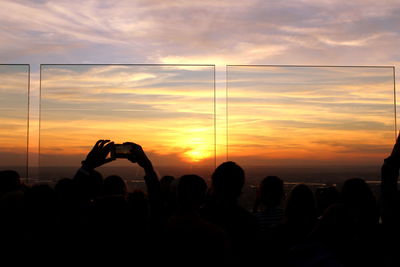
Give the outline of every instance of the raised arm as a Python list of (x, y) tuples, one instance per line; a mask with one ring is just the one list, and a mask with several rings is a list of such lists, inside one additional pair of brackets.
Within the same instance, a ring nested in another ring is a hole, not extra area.
[(145, 153), (141, 146), (137, 144), (129, 142), (123, 144), (132, 144), (131, 154), (128, 158), (131, 162), (136, 163), (144, 169), (145, 174), (144, 179), (146, 184), (149, 202), (150, 202), (151, 212), (153, 217), (158, 217), (161, 213), (161, 191), (160, 184), (157, 173), (156, 173), (150, 160)]
[(91, 172), (96, 168), (114, 160), (116, 158), (107, 157), (110, 153), (114, 143), (109, 140), (98, 140), (95, 144), (92, 149), (87, 155), (86, 159), (81, 162), (81, 168), (77, 172), (74, 177), (74, 179), (78, 179), (83, 178), (90, 175)]

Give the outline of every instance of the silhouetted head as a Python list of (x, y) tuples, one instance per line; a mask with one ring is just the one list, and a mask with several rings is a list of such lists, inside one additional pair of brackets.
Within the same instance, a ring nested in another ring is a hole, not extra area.
[(75, 179), (80, 198), (85, 201), (92, 199), (94, 199), (101, 195), (103, 190), (103, 179), (102, 174), (94, 170), (93, 170), (91, 171), (90, 171), (88, 176), (81, 176)]
[(215, 197), (228, 201), (237, 201), (242, 191), (243, 186), (245, 181), (245, 177), (244, 170), (238, 165), (234, 162), (229, 161), (223, 163), (217, 167), (212, 175), (212, 192)]
[(268, 177), (264, 178), (260, 184), (259, 192), (261, 201), (266, 208), (272, 208), (276, 207), (280, 205), (283, 198), (284, 192), (284, 184), (282, 180), (278, 177), (276, 176), (266, 176)]
[(68, 178), (64, 178), (64, 179), (59, 180), (55, 186), (55, 191), (58, 197), (59, 201), (64, 202), (68, 202), (74, 200), (77, 196), (77, 191), (76, 182), (72, 179)]
[(40, 185), (35, 185), (30, 188), (25, 195), (25, 199), (26, 205), (29, 208), (34, 211), (54, 211), (55, 207), (56, 207), (57, 197), (56, 193), (49, 185), (45, 184), (38, 184)]
[(68, 195), (72, 193), (75, 188), (75, 181), (69, 178), (63, 178), (57, 182), (54, 189), (58, 195)]
[(127, 198), (129, 206), (132, 212), (136, 217), (140, 217), (144, 218), (147, 214), (148, 208), (148, 203), (147, 198), (144, 192), (140, 190), (136, 190), (131, 193), (129, 193), (128, 198)]
[(309, 187), (303, 184), (297, 184), (291, 191), (288, 197), (285, 210), (285, 218), (287, 223), (294, 225), (298, 225), (302, 227), (312, 227), (316, 220), (316, 206), (314, 197), (313, 193)]
[(368, 184), (363, 180), (359, 178), (351, 178), (353, 179), (346, 180), (342, 188), (341, 195), (341, 199), (344, 204), (354, 206), (375, 205), (376, 201), (374, 196)]
[(175, 178), (172, 176), (163, 176), (160, 180), (160, 184), (162, 189), (169, 189), (169, 188), (171, 184), (174, 180)]
[(198, 209), (204, 202), (206, 192), (207, 188), (207, 185), (203, 178), (197, 175), (183, 175), (179, 180), (177, 191), (177, 195), (178, 203), (181, 208), (190, 209)]
[(162, 196), (165, 200), (169, 197), (171, 190), (171, 186), (172, 182), (176, 179), (172, 176), (163, 176), (160, 180), (160, 184)]
[(325, 210), (321, 218), (318, 222), (312, 234), (312, 237), (318, 240), (323, 242), (324, 244), (332, 249), (337, 250), (341, 248), (348, 240), (352, 238), (352, 221), (347, 210), (343, 204), (333, 204)]
[(15, 190), (16, 189), (20, 186), (20, 176), (17, 171), (11, 170), (3, 170), (5, 171), (0, 171), (0, 194)]
[(127, 193), (127, 189), (126, 185), (124, 181), (120, 176), (112, 175), (113, 176), (108, 176), (104, 181), (104, 195), (124, 195)]
[(362, 224), (366, 223), (369, 224), (373, 224), (377, 223), (379, 218), (377, 205), (375, 197), (370, 188), (368, 184), (363, 180), (359, 178), (351, 178), (353, 179), (346, 180), (342, 188), (340, 196), (342, 202), (350, 211), (356, 221)]
[(318, 216), (321, 216), (328, 207), (336, 203), (338, 203), (339, 199), (339, 192), (336, 187), (332, 186), (328, 186), (326, 187), (321, 187), (316, 189), (315, 195), (316, 199), (317, 209)]

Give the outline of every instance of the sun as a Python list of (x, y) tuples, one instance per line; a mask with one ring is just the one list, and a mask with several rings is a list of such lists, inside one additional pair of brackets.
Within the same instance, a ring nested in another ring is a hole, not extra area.
[(199, 162), (211, 156), (211, 152), (206, 149), (201, 147), (197, 147), (187, 151), (184, 154), (183, 152), (186, 161), (192, 162), (195, 163)]
[(202, 152), (201, 151), (195, 150), (189, 150), (191, 151), (186, 151), (184, 154), (186, 159), (189, 161), (194, 162), (198, 162), (205, 158)]
[(193, 129), (188, 129), (185, 134), (185, 138), (178, 143), (184, 144), (184, 150), (182, 154), (182, 159), (187, 162), (194, 163), (198, 163), (213, 156), (213, 151), (211, 143), (213, 137), (209, 133), (209, 129), (199, 128)]

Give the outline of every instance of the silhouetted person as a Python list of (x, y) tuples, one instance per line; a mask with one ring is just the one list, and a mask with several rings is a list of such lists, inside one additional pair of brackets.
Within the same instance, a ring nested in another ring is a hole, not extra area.
[(204, 180), (200, 177), (196, 175), (184, 175), (179, 180), (177, 191), (177, 200), (178, 206), (177, 213), (171, 217), (168, 223), (167, 232), (166, 247), (168, 248), (166, 258), (168, 263), (172, 264), (192, 266), (193, 265), (210, 265), (223, 264), (227, 251), (227, 241), (224, 232), (218, 227), (201, 218), (199, 213), (200, 207), (204, 202), (207, 186)]
[(360, 236), (371, 230), (371, 227), (375, 227), (379, 221), (379, 213), (375, 197), (368, 184), (363, 180), (359, 178), (353, 178), (345, 181), (340, 194), (340, 198), (341, 202), (345, 205), (352, 217), (357, 229), (356, 230), (360, 232)]
[(43, 251), (47, 251), (51, 255), (57, 251), (55, 245), (58, 237), (55, 235), (57, 224), (57, 196), (55, 191), (49, 185), (43, 184), (39, 184), (31, 187), (25, 194), (25, 207), (27, 214), (26, 220), (25, 220), (27, 231), (26, 241), (27, 241), (26, 245), (30, 254), (35, 260), (39, 260)]
[(96, 198), (93, 204), (94, 204), (90, 225), (92, 225), (94, 231), (93, 236), (94, 243), (93, 246), (98, 246), (98, 251), (104, 253), (108, 253), (112, 255), (116, 255), (121, 252), (125, 251), (127, 245), (125, 242), (126, 238), (131, 237), (130, 232), (131, 219), (129, 206), (127, 200), (126, 184), (121, 177), (114, 175), (108, 177), (104, 180), (103, 195)]
[[(320, 254), (313, 257), (327, 258), (343, 265), (344, 266), (365, 266), (361, 260), (364, 256), (354, 252), (359, 249), (359, 244), (353, 241), (354, 235), (353, 236), (354, 227), (352, 220), (352, 216), (349, 211), (343, 203), (340, 203), (329, 206), (325, 211), (317, 224), (315, 229), (311, 235), (311, 239), (316, 241), (320, 248)], [(359, 258), (358, 264), (351, 259), (353, 258)], [(321, 253), (322, 250), (325, 253)]]
[(257, 223), (254, 216), (246, 210), (238, 205), (238, 199), (241, 194), (245, 179), (244, 171), (240, 166), (233, 162), (225, 162), (218, 166), (212, 175), (212, 183), (208, 198), (202, 212), (202, 216), (207, 220), (217, 225), (227, 232), (232, 251), (232, 263), (237, 264), (246, 264), (253, 260), (254, 249), (257, 232)]
[(368, 184), (363, 180), (358, 178), (354, 178), (346, 181), (343, 186), (341, 193), (341, 200), (350, 215), (351, 223), (351, 241), (354, 245), (352, 253), (347, 260), (348, 261), (347, 265), (352, 266), (360, 263), (364, 264), (380, 265), (379, 258), (381, 254), (381, 248), (379, 245), (380, 241), (378, 223), (379, 223), (379, 211), (375, 197)]
[(317, 216), (320, 217), (328, 207), (337, 203), (338, 203), (339, 199), (339, 192), (336, 187), (332, 186), (328, 186), (324, 187), (320, 187), (316, 189), (315, 195), (317, 207)]
[[(0, 207), (3, 211), (8, 210), (8, 212), (12, 212), (23, 207), (24, 195), (27, 189), (27, 187), (21, 184), (20, 178), (19, 174), (15, 171), (11, 170), (6, 170), (4, 171), (0, 171)], [(11, 213), (6, 216), (4, 213), (4, 217), (16, 215)], [(11, 219), (9, 218), (3, 218), (6, 219)]]
[(125, 197), (127, 193), (127, 187), (123, 179), (119, 176), (116, 175), (112, 175), (107, 177), (104, 181), (103, 190), (103, 195), (106, 196), (110, 196), (115, 195)]
[(149, 205), (148, 220), (149, 223), (145, 229), (134, 229), (132, 221), (134, 217), (131, 211), (132, 205), (128, 204), (126, 186), (122, 178), (115, 176), (107, 177), (103, 184), (101, 177), (94, 169), (116, 159), (109, 156), (115, 144), (109, 140), (98, 140), (92, 149), (88, 154), (74, 178), (78, 185), (78, 189), (82, 192), (80, 195), (87, 205), (87, 224), (82, 227), (82, 241), (78, 250), (81, 255), (88, 259), (99, 259), (97, 255), (102, 255), (104, 259), (113, 260), (115, 264), (126, 259), (117, 256), (119, 255), (127, 255), (133, 251), (136, 252), (135, 259), (138, 263), (145, 260), (149, 264), (155, 261), (156, 257), (149, 255), (154, 254), (159, 243), (161, 209), (160, 184), (156, 173), (151, 162), (143, 151), (142, 147), (134, 143), (123, 143), (132, 147), (129, 154), (126, 155), (126, 159), (137, 164), (144, 169), (145, 174), (144, 178), (147, 188), (148, 201)]
[(79, 219), (75, 217), (79, 216), (80, 205), (83, 203), (80, 202), (79, 195), (78, 186), (76, 180), (75, 180), (69, 178), (65, 178), (58, 181), (54, 188), (57, 195), (58, 201), (59, 216), (63, 217), (61, 221), (63, 223), (65, 222), (68, 226), (74, 220)]
[[(100, 173), (96, 172), (94, 169), (116, 159), (116, 158), (107, 157), (109, 156), (114, 145), (114, 143), (109, 140), (98, 140), (92, 149), (88, 154), (81, 167), (77, 172), (74, 178), (77, 182), (79, 190), (83, 191), (82, 195), (90, 202), (103, 193), (103, 182)], [(131, 153), (126, 158), (133, 163), (136, 163), (145, 170), (145, 176), (144, 178), (147, 188), (150, 207), (150, 215), (159, 218), (161, 206), (161, 192), (159, 180), (151, 162), (143, 151), (142, 147), (134, 143), (125, 142), (124, 144), (133, 146)], [(114, 176), (112, 184), (106, 186), (108, 191), (110, 187), (117, 187), (122, 185), (118, 183)]]
[(400, 257), (397, 255), (400, 250), (400, 227), (399, 229), (400, 221), (400, 193), (398, 189), (398, 181), (400, 166), (400, 132), (390, 156), (384, 160), (384, 163), (381, 169), (381, 212), (382, 223), (384, 227), (384, 235), (385, 241), (383, 245), (386, 251), (385, 259), (387, 263), (387, 266), (400, 266)]
[(16, 190), (20, 187), (21, 183), (20, 180), (20, 176), (17, 171), (11, 170), (3, 170), (5, 171), (0, 171), (0, 197), (6, 193), (12, 191)]
[[(103, 176), (98, 172), (93, 169), (88, 168), (90, 167), (83, 166), (76, 174), (73, 179), (76, 181), (77, 191), (78, 197), (81, 202), (82, 208), (86, 208), (96, 198), (102, 195), (103, 187)], [(88, 171), (87, 169), (86, 173), (83, 173), (87, 167)]]
[(262, 206), (262, 211), (255, 214), (259, 227), (260, 231), (265, 231), (272, 226), (282, 223), (284, 212), (281, 204), (284, 196), (284, 183), (279, 177), (275, 176), (268, 176), (262, 180), (260, 184), (258, 194), (258, 198)]
[(298, 184), (292, 188), (286, 201), (283, 223), (271, 228), (269, 235), (266, 236), (263, 244), (269, 250), (269, 264), (273, 266), (285, 266), (289, 263), (287, 261), (292, 258), (296, 258), (296, 256), (291, 255), (292, 251), (296, 251), (299, 247), (303, 246), (313, 229), (317, 220), (315, 199), (313, 193), (309, 187), (303, 184)]
[(176, 193), (172, 185), (175, 179), (173, 176), (163, 176), (160, 180), (161, 191), (162, 205), (164, 216), (168, 218), (170, 216), (175, 212), (176, 208)]
[(57, 230), (55, 234), (58, 241), (56, 247), (58, 247), (59, 257), (65, 257), (65, 254), (75, 250), (77, 246), (81, 245), (83, 236), (87, 232), (86, 229), (82, 229), (82, 222), (88, 219), (87, 209), (83, 210), (82, 205), (82, 201), (79, 197), (79, 193), (76, 180), (65, 178), (58, 181), (54, 188), (56, 193), (58, 202), (57, 205)]
[(285, 209), (285, 217), (284, 222), (288, 227), (288, 229), (294, 242), (297, 242), (306, 238), (311, 231), (315, 225), (317, 219), (315, 199), (312, 191), (307, 185), (303, 184), (299, 184), (294, 187), (291, 191), (288, 197)]
[(160, 184), (162, 192), (168, 193), (170, 189), (171, 183), (176, 179), (172, 176), (166, 175), (168, 176), (163, 176), (160, 180)]
[(382, 265), (380, 243), (378, 227), (378, 212), (375, 198), (367, 183), (363, 180), (358, 178), (354, 178), (345, 181), (341, 191), (339, 203), (331, 206), (324, 212), (312, 235), (312, 239), (317, 240), (327, 252), (332, 253), (332, 257), (345, 266), (378, 266)]
[[(24, 206), (24, 195), (27, 189), (21, 184), (19, 175), (16, 171), (10, 170), (3, 171), (0, 171), (0, 234), (3, 246), (2, 247), (2, 256), (8, 256), (13, 260), (18, 258), (18, 254), (22, 249), (24, 245), (25, 235), (24, 230), (27, 225)], [(3, 263), (7, 260), (3, 257)]]
[(137, 227), (141, 227), (142, 230), (145, 226), (147, 222), (148, 210), (148, 201), (147, 197), (143, 191), (139, 190), (136, 190), (131, 193), (128, 193), (127, 201), (128, 201), (129, 208), (133, 218), (133, 222), (136, 228)]

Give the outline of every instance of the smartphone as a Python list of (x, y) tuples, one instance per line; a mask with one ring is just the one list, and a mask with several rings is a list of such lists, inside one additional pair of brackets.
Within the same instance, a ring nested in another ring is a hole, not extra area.
[(133, 145), (131, 144), (114, 144), (114, 145), (111, 151), (111, 157), (114, 158), (126, 158), (131, 157), (132, 159), (132, 155)]

